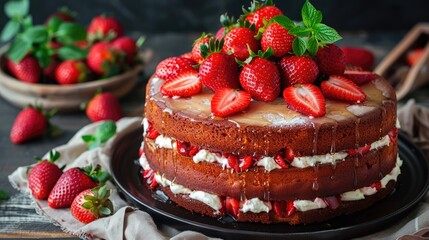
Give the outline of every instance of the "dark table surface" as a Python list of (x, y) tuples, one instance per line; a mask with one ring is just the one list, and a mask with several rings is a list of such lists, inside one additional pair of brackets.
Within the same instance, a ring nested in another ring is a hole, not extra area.
[[(82, 112), (57, 115), (52, 119), (53, 123), (61, 127), (64, 132), (61, 136), (53, 139), (45, 138), (19, 145), (12, 144), (9, 139), (9, 132), (14, 120), (20, 109), (0, 98), (0, 188), (9, 193), (10, 197), (9, 201), (0, 201), (0, 237), (13, 238), (25, 237), (30, 238), (72, 238), (74, 237), (62, 232), (60, 228), (47, 221), (44, 217), (37, 215), (31, 204), (30, 198), (12, 188), (8, 180), (8, 175), (12, 173), (17, 167), (32, 164), (35, 156), (42, 156), (51, 149), (65, 143), (81, 128), (91, 122)], [(146, 64), (143, 74), (140, 78), (137, 86), (125, 97), (121, 99), (121, 105), (127, 115), (142, 115), (144, 100), (144, 88), (148, 77), (153, 73), (158, 62), (167, 57), (181, 54), (190, 50), (194, 39), (201, 33), (189, 34), (165, 33), (167, 34), (146, 36), (147, 40), (141, 49), (154, 52), (152, 60)], [(361, 32), (355, 33), (343, 33), (344, 38), (338, 45), (366, 46), (375, 53), (378, 62), (396, 45), (406, 32), (402, 32), (366, 33)]]

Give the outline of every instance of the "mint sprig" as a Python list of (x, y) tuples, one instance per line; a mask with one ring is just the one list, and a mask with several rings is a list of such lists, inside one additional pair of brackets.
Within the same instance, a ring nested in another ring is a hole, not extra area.
[(323, 47), (324, 45), (334, 43), (342, 38), (336, 30), (322, 23), (323, 16), (320, 10), (318, 10), (307, 0), (302, 7), (301, 16), (302, 14), (302, 22), (296, 23), (287, 17), (283, 15), (274, 17), (273, 20), (278, 23), (289, 31), (289, 34), (296, 36), (292, 46), (294, 54), (298, 56), (302, 56), (307, 52), (313, 56), (317, 53), (319, 47)]
[(115, 122), (110, 120), (104, 122), (97, 127), (94, 134), (92, 135), (84, 135), (82, 136), (82, 140), (88, 145), (88, 149), (90, 150), (96, 148), (100, 146), (106, 142), (112, 137), (116, 134), (116, 130), (117, 128)]

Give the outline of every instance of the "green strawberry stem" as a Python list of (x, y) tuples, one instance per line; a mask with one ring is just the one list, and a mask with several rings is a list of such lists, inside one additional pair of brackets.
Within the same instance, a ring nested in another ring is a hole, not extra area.
[(108, 216), (112, 214), (113, 207), (112, 202), (107, 200), (110, 196), (110, 191), (104, 184), (100, 186), (92, 189), (91, 191), (93, 195), (85, 195), (84, 198), (86, 200), (82, 205), (82, 207), (86, 209), (91, 211), (96, 217), (101, 217)]
[(253, 59), (253, 58), (258, 57), (267, 59), (273, 55), (274, 53), (273, 49), (270, 47), (265, 51), (260, 50), (259, 49), (257, 53), (254, 53), (250, 48), (248, 44), (249, 57), (244, 61), (241, 61), (237, 59), (235, 59), (237, 63), (241, 66), (243, 66), (250, 63)]
[(80, 170), (93, 180), (95, 182), (100, 184), (104, 184), (106, 182), (110, 179), (110, 174), (107, 172), (102, 170), (101, 166), (100, 165), (96, 165), (95, 169), (92, 164), (91, 164), (84, 168), (80, 168)]
[(206, 58), (212, 53), (218, 53), (222, 51), (223, 43), (224, 45), (224, 41), (223, 39), (221, 40), (211, 39), (209, 42), (208, 46), (205, 44), (201, 44), (200, 47), (201, 51), (201, 55), (205, 58)]

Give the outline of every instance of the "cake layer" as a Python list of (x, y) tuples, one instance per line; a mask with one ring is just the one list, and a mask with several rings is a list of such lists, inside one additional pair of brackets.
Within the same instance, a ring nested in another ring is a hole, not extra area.
[(374, 142), (384, 136), (396, 126), (396, 99), (394, 90), (382, 77), (361, 86), (368, 99), (363, 103), (357, 104), (326, 100), (327, 113), (324, 117), (316, 118), (310, 118), (287, 108), (283, 99), (279, 99), (269, 103), (252, 101), (245, 112), (234, 114), (226, 118), (212, 117), (210, 103), (213, 93), (205, 88), (202, 93), (186, 98), (169, 98), (163, 97), (159, 90), (163, 80), (156, 78), (151, 78), (148, 84), (145, 112), (145, 116), (159, 133), (190, 143), (209, 150), (239, 154), (264, 155), (273, 155), (289, 146), (297, 156), (307, 156), (331, 153), (354, 148), (361, 146), (369, 142)]
[(146, 157), (151, 169), (162, 174), (168, 179), (174, 179), (175, 183), (186, 186), (192, 186), (192, 189), (199, 190), (222, 196), (229, 196), (240, 199), (244, 198), (249, 199), (257, 197), (263, 200), (281, 200), (308, 199), (335, 195), (366, 186), (378, 181), (387, 174), (391, 172), (395, 165), (397, 156), (397, 146), (393, 143), (372, 150), (364, 154), (346, 155), (345, 159), (326, 164), (316, 164), (312, 167), (299, 168), (293, 167), (285, 169), (275, 169), (268, 172), (264, 167), (256, 166), (239, 173), (226, 169), (219, 163), (203, 162), (195, 163), (192, 158), (181, 155), (174, 148), (159, 147), (154, 140), (145, 138), (144, 149)]

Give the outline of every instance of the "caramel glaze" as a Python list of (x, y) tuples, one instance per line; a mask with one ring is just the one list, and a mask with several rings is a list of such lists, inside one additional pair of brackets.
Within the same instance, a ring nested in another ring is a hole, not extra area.
[(297, 156), (304, 156), (325, 154), (355, 148), (370, 142), (375, 142), (388, 133), (396, 125), (396, 97), (394, 89), (381, 77), (360, 87), (367, 94), (367, 100), (363, 103), (353, 105), (342, 102), (327, 100), (327, 113), (324, 117), (312, 118), (300, 114), (287, 108), (283, 99), (279, 98), (273, 102), (267, 103), (252, 101), (247, 109), (243, 112), (234, 114), (225, 118), (213, 117), (210, 108), (210, 100), (213, 94), (210, 90), (205, 89), (200, 93), (189, 98), (180, 98), (176, 99), (163, 97), (159, 90), (163, 80), (152, 77), (147, 86), (145, 112), (145, 116), (161, 134), (213, 151), (238, 154), (263, 155), (273, 155), (286, 147), (291, 147)]
[(239, 199), (250, 199), (256, 197), (264, 201), (273, 200), (294, 200), (299, 199), (304, 200), (337, 195), (344, 192), (367, 186), (379, 181), (394, 168), (397, 156), (397, 145), (391, 144), (382, 148), (373, 150), (363, 155), (349, 156), (343, 161), (338, 161), (334, 164), (319, 164), (314, 167), (278, 169), (268, 172), (262, 167), (253, 167), (241, 173), (234, 172), (230, 169), (225, 170), (217, 163), (201, 162), (197, 164), (193, 162), (192, 158), (183, 156), (173, 149), (161, 148), (156, 148), (153, 140), (145, 139), (145, 153), (152, 169), (178, 184), (198, 190), (221, 196), (229, 196)]

